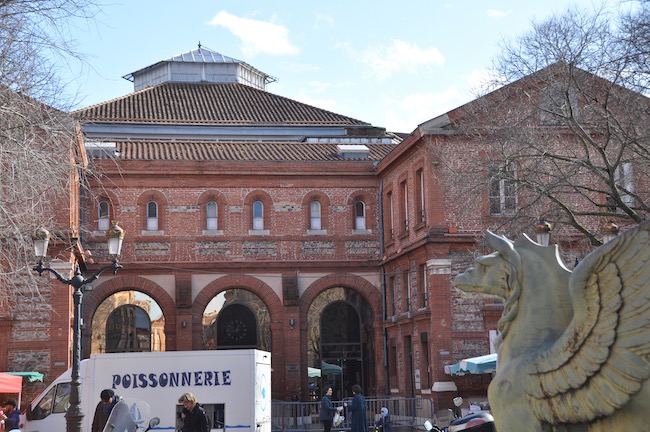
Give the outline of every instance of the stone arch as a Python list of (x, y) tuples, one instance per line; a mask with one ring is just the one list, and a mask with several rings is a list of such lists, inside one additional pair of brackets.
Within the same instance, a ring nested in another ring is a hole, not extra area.
[[(382, 298), (380, 289), (379, 289), (362, 277), (350, 274), (329, 274), (313, 282), (305, 291), (301, 296), (300, 300), (299, 315), (301, 335), (300, 340), (300, 345), (301, 365), (308, 365), (308, 349), (307, 345), (308, 335), (308, 318), (309, 308), (318, 295), (330, 288), (339, 287), (344, 287), (354, 290), (360, 294), (363, 299), (367, 302), (376, 318), (372, 320), (373, 342), (375, 347), (382, 347), (382, 331), (383, 320), (381, 315), (382, 311)], [(307, 389), (307, 375), (303, 374), (301, 378), (301, 389)], [(302, 395), (307, 398), (307, 393)]]
[[(165, 318), (165, 326), (164, 328), (167, 346), (168, 350), (175, 350), (176, 346), (176, 311), (175, 302), (164, 289), (157, 284), (147, 279), (141, 277), (128, 275), (126, 276), (117, 276), (106, 281), (94, 287), (93, 290), (84, 294), (83, 303), (83, 323), (91, 323), (95, 312), (101, 303), (111, 295), (117, 292), (128, 290), (135, 290), (145, 293), (154, 299), (160, 307)], [(82, 358), (88, 358), (90, 354), (92, 335), (92, 325), (86, 327), (82, 335), (83, 347)]]
[(301, 319), (305, 320), (300, 324), (306, 324), (306, 314), (310, 305), (319, 294), (329, 288), (340, 286), (348, 287), (354, 289), (360, 293), (372, 308), (375, 312), (381, 310), (381, 293), (379, 289), (362, 277), (350, 274), (338, 274), (336, 275), (327, 275), (313, 282), (305, 291), (301, 297), (300, 302)]

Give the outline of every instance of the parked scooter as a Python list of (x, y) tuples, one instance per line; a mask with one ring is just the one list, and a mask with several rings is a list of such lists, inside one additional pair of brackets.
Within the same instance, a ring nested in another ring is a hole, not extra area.
[(458, 411), (463, 402), (462, 398), (458, 397), (453, 400), (456, 410), (456, 414), (449, 410), (444, 410), (437, 413), (435, 420), (435, 425), (428, 420), (423, 424), (427, 432), (496, 432), (493, 416), (486, 412), (476, 412), (460, 417), (458, 415)]
[[(129, 407), (123, 400), (120, 400), (112, 410), (105, 426), (102, 432), (136, 432), (141, 429), (135, 422), (130, 412)], [(149, 420), (148, 425), (144, 432), (148, 431), (160, 423), (160, 419), (158, 417), (154, 417)]]

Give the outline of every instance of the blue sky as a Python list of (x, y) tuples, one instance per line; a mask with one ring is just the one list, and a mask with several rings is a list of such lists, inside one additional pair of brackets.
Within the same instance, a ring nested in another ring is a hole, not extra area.
[(132, 84), (121, 77), (163, 59), (195, 49), (199, 44), (227, 56), (241, 60), (279, 80), (267, 87), (268, 91), (398, 132), (412, 132), (419, 124), (473, 99), (471, 90), (480, 81), (503, 39), (516, 37), (531, 29), (531, 20), (540, 20), (573, 4), (593, 9), (593, 0), (432, 0), (390, 2), (383, 0), (330, 0), (323, 2), (304, 0), (187, 0), (182, 2), (167, 0), (111, 0), (94, 23), (81, 23), (74, 34), (80, 51), (87, 54), (87, 66), (69, 65), (70, 89), (81, 98), (80, 108), (132, 93)]

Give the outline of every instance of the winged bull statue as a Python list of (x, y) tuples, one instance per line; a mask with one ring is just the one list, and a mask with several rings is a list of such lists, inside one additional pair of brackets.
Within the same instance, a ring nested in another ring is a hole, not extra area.
[(489, 401), (498, 432), (547, 431), (650, 431), (650, 221), (646, 221), (594, 250), (572, 272), (563, 265), (556, 246), (541, 246), (525, 235), (514, 241), (487, 231), (488, 244), (497, 252), (477, 258), (473, 266), (453, 279), (455, 287), (464, 292), (501, 297), (504, 301), (504, 312), (498, 323), (499, 337), (497, 342), (498, 362), (497, 370), (488, 390)]

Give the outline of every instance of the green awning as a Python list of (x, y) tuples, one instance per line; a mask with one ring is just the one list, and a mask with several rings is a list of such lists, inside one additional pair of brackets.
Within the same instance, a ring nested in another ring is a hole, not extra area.
[(27, 380), (28, 382), (43, 381), (43, 374), (38, 372), (2, 372), (4, 373), (16, 376), (20, 376)]

